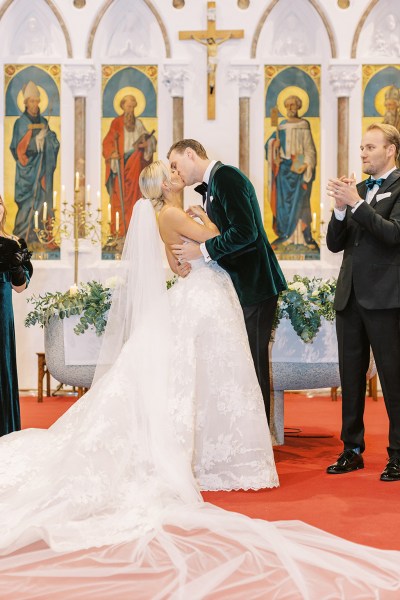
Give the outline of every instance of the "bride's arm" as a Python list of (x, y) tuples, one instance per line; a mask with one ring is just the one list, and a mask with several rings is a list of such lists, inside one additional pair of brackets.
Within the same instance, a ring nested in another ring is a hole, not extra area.
[(204, 225), (200, 224), (195, 221), (183, 211), (179, 208), (171, 207), (164, 214), (159, 222), (161, 235), (162, 235), (163, 239), (166, 233), (169, 237), (172, 234), (178, 234), (179, 236), (183, 236), (199, 243), (203, 243), (207, 240), (219, 235), (219, 230), (205, 214)]
[(168, 262), (171, 269), (175, 274), (179, 275), (180, 273), (178, 268), (179, 266), (178, 262), (174, 255), (173, 255), (171, 251), (165, 243), (165, 249)]

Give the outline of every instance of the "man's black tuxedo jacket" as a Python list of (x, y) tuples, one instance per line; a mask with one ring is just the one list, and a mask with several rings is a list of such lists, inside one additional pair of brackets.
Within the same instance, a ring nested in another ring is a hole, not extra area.
[[(347, 304), (353, 284), (356, 298), (360, 305), (367, 309), (387, 309), (400, 307), (400, 170), (397, 169), (391, 173), (378, 190), (370, 205), (364, 202), (352, 213), (348, 206), (344, 221), (339, 221), (333, 213), (328, 227), (327, 238), (327, 246), (333, 252), (345, 251), (338, 279), (334, 304), (335, 310), (343, 310)], [(366, 197), (366, 185), (364, 181), (356, 186), (361, 199)]]

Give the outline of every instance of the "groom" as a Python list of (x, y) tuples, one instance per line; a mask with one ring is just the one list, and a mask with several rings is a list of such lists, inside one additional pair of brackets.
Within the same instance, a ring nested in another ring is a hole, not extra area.
[(286, 282), (264, 230), (260, 209), (253, 185), (240, 170), (232, 166), (225, 165), (218, 161), (210, 161), (204, 148), (199, 142), (191, 139), (185, 139), (173, 144), (168, 153), (171, 168), (176, 170), (187, 187), (197, 182), (204, 182), (195, 189), (203, 195), (206, 212), (222, 233), (202, 244), (192, 242), (172, 246), (174, 254), (179, 261), (188, 261), (203, 257), (206, 262), (214, 260), (229, 273), (243, 309), (248, 337), (258, 379), (262, 391), (268, 423), (270, 419), (270, 388), (268, 348), (279, 292), (286, 289)]

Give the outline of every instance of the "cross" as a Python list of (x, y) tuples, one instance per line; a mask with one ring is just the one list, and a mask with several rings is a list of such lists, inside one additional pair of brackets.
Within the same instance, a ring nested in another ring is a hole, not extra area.
[(244, 30), (216, 30), (216, 1), (209, 1), (207, 4), (207, 30), (199, 31), (183, 31), (179, 32), (179, 40), (193, 40), (206, 46), (207, 50), (207, 116), (209, 120), (215, 119), (215, 92), (216, 80), (217, 54), (218, 46), (228, 40), (233, 39), (244, 38)]

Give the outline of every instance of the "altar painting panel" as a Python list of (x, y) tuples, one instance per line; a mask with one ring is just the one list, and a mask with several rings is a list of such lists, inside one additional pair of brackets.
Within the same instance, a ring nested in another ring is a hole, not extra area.
[(265, 161), (264, 184), (264, 222), (266, 231), (278, 258), (282, 260), (320, 260), (320, 220), (321, 216), (320, 193), (320, 83), (321, 69), (320, 65), (267, 65), (264, 70), (265, 74), (265, 112), (264, 119)]
[(120, 258), (123, 245), (135, 203), (141, 196), (138, 179), (142, 169), (157, 158), (158, 119), (157, 114), (157, 89), (158, 67), (154, 65), (129, 66), (123, 65), (103, 65), (102, 70), (102, 114), (101, 123), (102, 157), (101, 174), (102, 180), (101, 197), (102, 219), (102, 259), (112, 260)]

